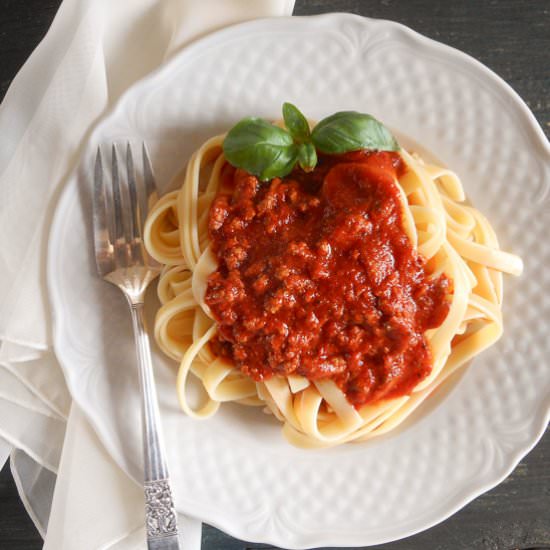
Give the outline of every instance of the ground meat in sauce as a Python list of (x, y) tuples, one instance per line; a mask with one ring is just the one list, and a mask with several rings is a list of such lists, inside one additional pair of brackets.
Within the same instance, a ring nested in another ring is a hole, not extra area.
[(424, 332), (440, 325), (447, 315), (452, 284), (448, 277), (429, 278), (424, 261), (413, 248), (403, 228), (400, 195), (393, 178), (405, 169), (397, 153), (356, 153), (322, 158), (313, 172), (306, 173), (298, 169), (285, 178), (262, 182), (242, 170), (226, 165), (223, 172), (225, 187), (230, 191), (218, 195), (212, 203), (209, 219), (209, 233), (219, 268), (209, 277), (205, 300), (218, 323), (218, 334), (212, 343), (213, 352), (232, 360), (241, 371), (257, 382), (275, 375), (299, 374), (311, 380), (331, 378), (341, 388), (350, 402), (357, 407), (377, 399), (407, 394), (431, 372), (431, 355)]

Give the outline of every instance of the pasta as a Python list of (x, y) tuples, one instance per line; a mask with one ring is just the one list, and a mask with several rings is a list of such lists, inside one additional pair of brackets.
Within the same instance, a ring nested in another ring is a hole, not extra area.
[[(522, 272), (522, 259), (499, 249), (498, 240), (490, 224), (480, 212), (467, 204), (460, 180), (452, 171), (426, 162), (421, 158), (402, 149), (399, 154), (407, 169), (397, 182), (402, 198), (403, 226), (412, 244), (424, 259), (431, 275), (445, 274), (454, 283), (448, 313), (440, 326), (425, 333), (432, 355), (432, 371), (415, 386), (410, 394), (377, 400), (355, 408), (335, 382), (329, 379), (309, 380), (301, 375), (277, 376), (261, 381), (254, 381), (224, 357), (216, 356), (208, 343), (216, 336), (217, 324), (205, 300), (209, 275), (216, 270), (217, 264), (209, 242), (208, 221), (210, 206), (220, 188), (225, 160), (222, 148), (224, 135), (209, 140), (192, 156), (176, 190), (166, 194), (153, 208), (145, 225), (145, 245), (151, 256), (163, 265), (158, 287), (161, 305), (155, 321), (154, 335), (163, 352), (179, 363), (176, 388), (183, 412), (195, 418), (206, 418), (215, 413), (224, 401), (263, 407), (283, 423), (283, 434), (291, 444), (303, 447), (327, 447), (353, 441), (362, 441), (388, 432), (400, 424), (451, 374), (498, 340), (502, 333), (502, 273), (518, 275)], [(200, 379), (208, 397), (199, 408), (190, 406), (187, 388), (190, 375)]]

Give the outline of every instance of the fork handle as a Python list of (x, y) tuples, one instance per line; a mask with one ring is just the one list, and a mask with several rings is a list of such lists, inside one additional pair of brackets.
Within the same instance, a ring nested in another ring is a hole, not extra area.
[(143, 302), (134, 302), (129, 298), (133, 325), (143, 402), (142, 410), (143, 416), (144, 484), (147, 541), (149, 550), (179, 550), (176, 512), (175, 511), (166, 463), (164, 456), (162, 435), (160, 423), (160, 416), (154, 380), (150, 348), (148, 335), (145, 327), (144, 306)]

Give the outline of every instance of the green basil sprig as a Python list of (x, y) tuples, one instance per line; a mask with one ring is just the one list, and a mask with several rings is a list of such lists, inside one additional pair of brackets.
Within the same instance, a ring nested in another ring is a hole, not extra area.
[(293, 105), (286, 102), (283, 106), (283, 116), (286, 129), (276, 126), (261, 118), (249, 117), (243, 119), (229, 131), (223, 143), (223, 151), (228, 162), (234, 166), (243, 169), (265, 181), (277, 177), (284, 177), (292, 171), (297, 162), (304, 171), (312, 171), (317, 163), (317, 151), (327, 154), (340, 154), (364, 149), (382, 151), (399, 151), (399, 145), (388, 130), (372, 116), (352, 111), (339, 112), (320, 121), (311, 132), (306, 117)]

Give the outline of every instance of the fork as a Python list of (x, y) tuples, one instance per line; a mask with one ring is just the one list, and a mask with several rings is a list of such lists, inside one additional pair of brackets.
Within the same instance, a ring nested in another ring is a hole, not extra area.
[(143, 245), (143, 225), (149, 209), (157, 199), (156, 185), (146, 147), (142, 145), (143, 167), (142, 178), (136, 178), (131, 147), (129, 142), (126, 147), (126, 169), (121, 169), (116, 146), (112, 144), (111, 178), (104, 169), (101, 148), (97, 152), (94, 174), (93, 203), (93, 222), (96, 263), (99, 276), (120, 288), (128, 301), (132, 318), (142, 397), (142, 417), (144, 464), (145, 517), (148, 550), (179, 550), (177, 521), (164, 454), (159, 411), (153, 373), (149, 341), (144, 319), (144, 296), (147, 286), (160, 273), (160, 266), (148, 254)]

